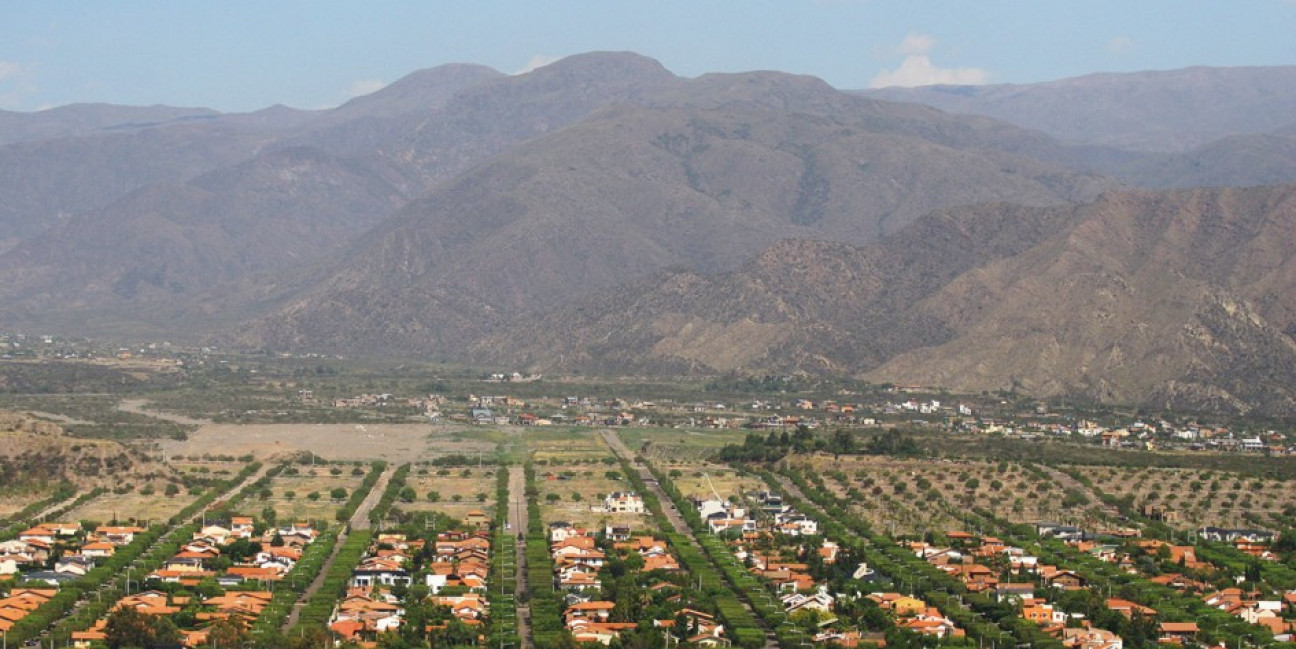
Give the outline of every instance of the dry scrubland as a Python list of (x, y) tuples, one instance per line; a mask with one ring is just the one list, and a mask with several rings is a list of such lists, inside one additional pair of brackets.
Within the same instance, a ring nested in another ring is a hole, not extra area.
[(0, 489), (0, 518), (8, 517), (22, 510), (29, 505), (48, 498), (52, 488), (36, 487), (12, 487), (4, 484)]

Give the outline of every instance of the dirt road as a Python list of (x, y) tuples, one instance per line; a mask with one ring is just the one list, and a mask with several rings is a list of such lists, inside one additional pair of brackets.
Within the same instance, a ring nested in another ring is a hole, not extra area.
[(175, 414), (145, 409), (150, 402), (141, 398), (135, 400), (125, 400), (118, 404), (117, 410), (164, 420), (179, 424), (186, 425), (200, 426), (213, 423), (208, 420), (191, 418)]
[[(634, 454), (612, 430), (601, 430), (600, 435), (616, 455), (626, 460), (639, 474), (645, 485), (656, 495), (675, 531), (685, 536), (699, 552), (703, 551), (692, 530), (687, 525), (679, 511), (673, 506), (673, 502), (666, 494), (648, 468), (635, 459)], [(744, 596), (735, 591), (744, 607), (753, 614), (758, 623), (763, 623)], [(773, 633), (766, 628), (766, 649), (776, 649), (777, 645)]]
[(380, 499), (395, 469), (394, 465), (389, 464), (350, 520), (348, 526), (340, 532), (328, 557), (316, 577), (295, 603), (281, 630), (285, 632), (296, 624), (306, 603), (322, 586), (326, 577), (335, 561), (342, 545), (348, 537), (348, 530), (368, 529), (370, 526), (369, 515)]
[(534, 645), (531, 629), (529, 604), (524, 603), (523, 593), (528, 592), (528, 580), (525, 548), (525, 535), (529, 523), (525, 497), (525, 473), (520, 467), (509, 468), (508, 504), (509, 508), (508, 518), (510, 529), (506, 532), (518, 536), (519, 541), (516, 545), (515, 565), (516, 569), (516, 580), (515, 601), (517, 601), (517, 631), (522, 640), (523, 649), (532, 649)]

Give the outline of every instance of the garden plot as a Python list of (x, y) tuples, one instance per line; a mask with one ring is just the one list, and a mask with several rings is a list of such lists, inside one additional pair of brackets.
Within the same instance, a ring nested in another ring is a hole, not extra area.
[(135, 485), (136, 489), (123, 493), (111, 491), (89, 501), (72, 511), (59, 517), (67, 520), (106, 523), (113, 520), (123, 522), (164, 521), (178, 513), (199, 497), (201, 493), (193, 494), (181, 487), (177, 493), (167, 495), (165, 486), (166, 482), (157, 481), (148, 485)]
[(730, 466), (703, 462), (673, 462), (659, 461), (654, 464), (669, 476), (684, 497), (713, 498), (717, 493), (723, 500), (743, 494), (767, 490), (768, 486), (759, 477), (752, 475), (742, 475)]
[(538, 464), (543, 462), (560, 463), (585, 462), (589, 461), (598, 462), (607, 457), (611, 457), (611, 451), (602, 440), (597, 431), (592, 429), (564, 429), (545, 427), (530, 427), (522, 435), (533, 458)]
[[(361, 486), (365, 475), (352, 475), (353, 467), (335, 467), (317, 466), (313, 468), (296, 467), (297, 475), (279, 475), (273, 478), (270, 487), (271, 496), (262, 501), (258, 495), (248, 503), (261, 502), (265, 506), (273, 506), (279, 521), (302, 520), (333, 520), (337, 509), (345, 503), (355, 489)], [(333, 492), (337, 489), (344, 490), (345, 494), (338, 498)], [(333, 475), (334, 470), (340, 470), (339, 474)]]
[(468, 513), (475, 510), (480, 510), (489, 516), (493, 510), (495, 487), (495, 468), (490, 466), (482, 468), (475, 467), (421, 467), (415, 470), (407, 480), (407, 486), (413, 490), (414, 499), (411, 503), (399, 499), (394, 506), (405, 512), (438, 511), (460, 520), (465, 519)]
[(643, 515), (623, 513), (607, 513), (595, 509), (602, 507), (604, 495), (620, 491), (629, 491), (634, 489), (621, 473), (620, 465), (578, 463), (552, 464), (535, 467), (542, 519), (547, 523), (562, 521), (571, 523), (579, 527), (601, 529), (605, 525), (628, 525), (637, 530), (642, 530), (653, 523)]
[(1118, 498), (1127, 498), (1135, 509), (1164, 518), (1167, 524), (1178, 529), (1193, 529), (1205, 526), (1230, 527), (1247, 527), (1296, 510), (1296, 488), (1286, 481), (1215, 470), (1117, 467), (1070, 467), (1088, 477), (1096, 487)]

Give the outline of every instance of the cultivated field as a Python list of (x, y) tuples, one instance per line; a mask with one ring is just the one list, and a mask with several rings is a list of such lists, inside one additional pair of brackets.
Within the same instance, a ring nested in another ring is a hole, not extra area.
[[(877, 456), (844, 456), (836, 460), (826, 454), (797, 460), (809, 464), (814, 472), (824, 475), (827, 484), (837, 495), (854, 503), (854, 510), (874, 526), (898, 533), (912, 533), (964, 527), (963, 512), (978, 507), (1010, 520), (1030, 522), (1045, 520), (1100, 523), (1108, 522), (1093, 499), (1082, 493), (1069, 491), (1044, 470), (1012, 462), (989, 462), (970, 460), (914, 460)], [(844, 472), (846, 481), (839, 479)]]
[(1179, 529), (1191, 529), (1203, 526), (1240, 527), (1270, 524), (1271, 517), (1296, 509), (1296, 486), (1287, 481), (1211, 470), (1114, 467), (1106, 468), (1072, 467), (1089, 476), (1095, 486), (1116, 497), (1129, 497), (1133, 506), (1141, 510), (1146, 506), (1159, 507), (1173, 512), (1169, 525)]
[(200, 456), (204, 454), (235, 455), (253, 454), (262, 459), (309, 451), (327, 460), (367, 460), (380, 459), (392, 462), (428, 459), (458, 453), (470, 455), (494, 452), (496, 438), (503, 434), (498, 431), (426, 424), (248, 424), (207, 424), (190, 434), (186, 441), (165, 440), (160, 443), (163, 451), (170, 455)]

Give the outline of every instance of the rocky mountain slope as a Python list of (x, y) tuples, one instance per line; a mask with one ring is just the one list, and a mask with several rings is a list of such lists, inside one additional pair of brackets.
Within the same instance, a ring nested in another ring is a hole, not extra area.
[(811, 238), (864, 243), (900, 229), (931, 209), (998, 200), (1045, 206), (1089, 199), (1113, 183), (1014, 153), (1023, 150), (1050, 150), (1050, 141), (994, 122), (950, 116), (937, 111), (852, 98), (808, 78), (760, 73), (705, 77), (647, 97), (647, 106), (623, 105), (608, 108), (559, 132), (527, 142), (460, 176), (407, 207), (360, 242), (318, 285), (290, 299), (282, 310), (242, 330), (242, 342), (291, 347), (340, 347), (376, 353), (413, 351), (445, 355), (500, 322), (556, 308), (574, 299), (676, 265), (707, 272), (731, 269), (782, 238)]
[(820, 371), (853, 373), (878, 381), (944, 386), (960, 390), (1019, 389), (1038, 395), (1081, 395), (1103, 400), (1152, 402), (1168, 406), (1296, 413), (1296, 292), (1296, 260), (1283, 251), (1296, 244), (1296, 186), (1110, 194), (1086, 206), (1042, 209), (992, 205), (934, 214), (867, 248), (818, 242), (782, 242), (736, 272), (708, 277), (688, 272), (672, 273), (503, 331), (475, 344), (472, 353), (491, 360), (524, 359), (534, 368), (615, 372)]

